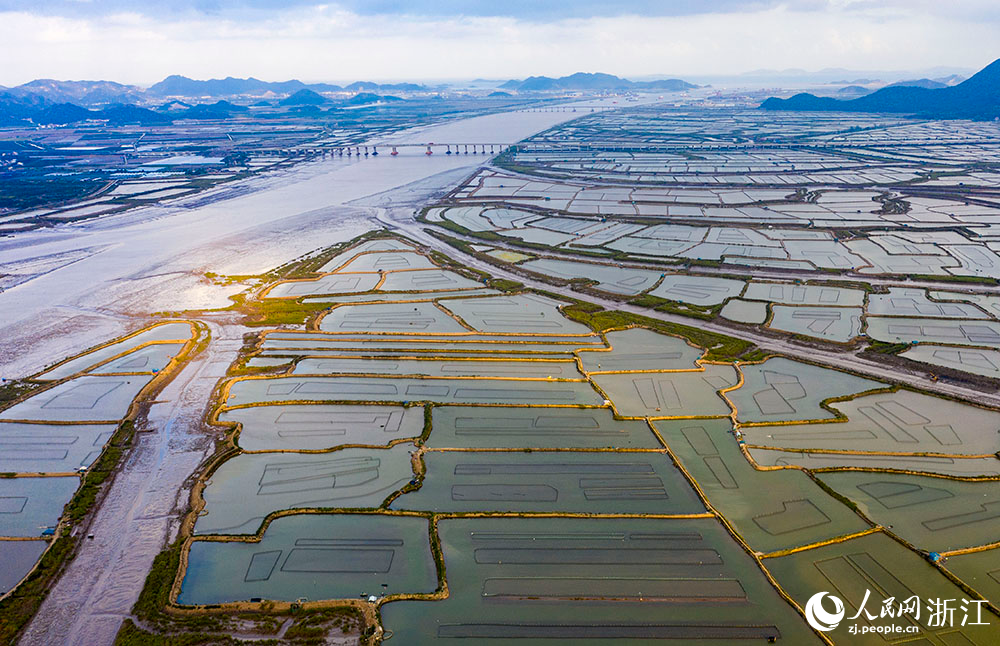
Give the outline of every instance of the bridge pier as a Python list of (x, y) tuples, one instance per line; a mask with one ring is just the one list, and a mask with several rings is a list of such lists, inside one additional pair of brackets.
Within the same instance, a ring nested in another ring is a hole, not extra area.
[[(445, 147), (445, 154), (449, 155), (488, 154), (493, 155), (517, 149), (513, 146), (508, 144), (487, 143), (404, 143), (383, 144), (383, 148), (388, 148), (391, 156), (398, 156), (403, 148), (423, 149), (424, 155), (433, 155), (435, 147)], [(352, 144), (333, 147), (326, 149), (319, 148), (295, 150), (273, 151), (276, 155), (280, 152), (292, 156), (300, 155), (335, 156), (363, 157), (376, 156), (380, 153), (377, 145)], [(565, 150), (592, 150), (591, 146), (582, 146), (578, 142), (566, 146)], [(602, 146), (602, 152), (610, 153), (614, 151), (630, 149), (619, 146)], [(550, 150), (544, 144), (539, 150)]]

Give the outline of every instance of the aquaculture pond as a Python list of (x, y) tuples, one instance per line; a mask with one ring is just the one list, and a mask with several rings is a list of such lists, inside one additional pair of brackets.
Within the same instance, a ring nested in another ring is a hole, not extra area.
[(351, 305), (339, 306), (321, 318), (319, 329), (326, 332), (395, 332), (449, 334), (462, 334), (470, 331), (451, 316), (432, 302), (418, 302), (414, 303)]
[(767, 642), (770, 637), (796, 644), (821, 644), (789, 604), (784, 603), (756, 565), (715, 519), (670, 520), (559, 518), (470, 518), (440, 520), (439, 529), (451, 595), (445, 601), (394, 601), (382, 607), (383, 625), (407, 645), (451, 644), (457, 640), (537, 646), (589, 643), (658, 644), (665, 640), (721, 646), (744, 640)]
[(1000, 488), (995, 480), (977, 482), (908, 474), (863, 472), (820, 473), (819, 478), (831, 488), (854, 502), (868, 517), (882, 525), (891, 527), (893, 532), (919, 549), (941, 552), (978, 546), (996, 542), (996, 527), (1000, 513)]
[(424, 415), (422, 407), (343, 405), (274, 405), (250, 407), (225, 411), (219, 416), (220, 421), (240, 423), (238, 443), (244, 451), (272, 451), (321, 450), (343, 445), (385, 445), (400, 439), (418, 437), (423, 430)]
[(213, 604), (260, 599), (283, 601), (357, 598), (373, 594), (432, 593), (437, 586), (437, 575), (430, 548), (429, 522), (426, 518), (372, 514), (320, 514), (310, 513), (280, 517), (272, 521), (258, 541), (231, 541), (195, 540), (191, 546), (178, 603), (186, 605)]
[[(890, 625), (917, 626), (926, 643), (992, 644), (996, 641), (996, 621), (984, 612), (984, 618), (993, 625), (961, 626), (961, 618), (952, 625), (931, 625), (925, 604), (917, 620), (913, 612), (897, 618), (881, 617), (873, 604), (891, 598), (898, 604), (916, 595), (919, 599), (967, 599), (968, 595), (942, 574), (925, 559), (881, 532), (766, 560), (764, 564), (794, 601), (801, 607), (819, 590), (831, 590), (842, 600), (846, 617), (852, 617), (859, 612), (866, 590), (870, 591), (869, 612), (874, 618), (863, 612), (854, 621), (866, 628)], [(886, 642), (884, 635), (873, 631), (864, 634), (860, 631), (844, 643), (868, 646), (883, 646)]]
[(93, 463), (117, 427), (112, 424), (93, 425), (89, 424), (31, 424), (0, 422), (0, 472), (13, 473), (69, 473)]
[(747, 450), (755, 463), (762, 467), (793, 467), (813, 470), (842, 468), (878, 471), (922, 472), (957, 477), (1000, 477), (1000, 461), (993, 457), (931, 456), (916, 454), (906, 455), (862, 454), (831, 452), (780, 450), (752, 447)]
[(697, 360), (704, 354), (704, 349), (693, 346), (682, 338), (657, 333), (644, 328), (629, 329), (607, 332), (605, 336), (610, 348), (582, 349), (577, 353), (584, 370), (589, 373), (607, 372), (689, 370), (698, 368)]
[[(109, 344), (70, 360), (63, 362), (38, 376), (39, 379), (52, 380), (57, 380), (77, 374), (120, 354), (129, 352), (145, 344), (150, 344), (173, 340), (185, 342), (192, 338), (193, 330), (191, 324), (184, 322), (173, 322), (153, 326), (125, 339)], [(171, 345), (175, 350), (180, 348), (175, 345)]]
[(576, 362), (569, 359), (558, 361), (530, 359), (518, 360), (413, 360), (342, 358), (332, 359), (306, 358), (296, 364), (293, 374), (306, 375), (337, 374), (417, 375), (444, 377), (524, 378), (533, 379), (572, 379), (581, 380), (585, 377), (577, 370)]
[(558, 260), (545, 258), (522, 263), (520, 266), (532, 271), (566, 280), (583, 279), (596, 281), (599, 289), (618, 294), (635, 295), (652, 288), (660, 278), (663, 273), (655, 271), (609, 265)]
[(668, 417), (717, 416), (730, 415), (731, 409), (718, 392), (737, 384), (738, 378), (734, 368), (727, 365), (707, 365), (703, 371), (599, 374), (592, 376), (593, 381), (611, 400), (620, 415), (632, 417)]
[(44, 540), (0, 540), (0, 594), (8, 592), (24, 578), (34, 566), (49, 544)]
[(683, 466), (699, 485), (711, 504), (729, 520), (752, 548), (766, 553), (806, 545), (865, 530), (870, 526), (846, 506), (825, 492), (803, 472), (795, 470), (757, 471), (741, 454), (729, 420), (673, 420), (653, 422)]
[(582, 335), (592, 335), (590, 328), (563, 317), (557, 306), (565, 304), (533, 293), (519, 295), (469, 299), (450, 299), (441, 304), (475, 330), (491, 333)]
[(745, 380), (738, 389), (729, 391), (726, 395), (736, 408), (738, 422), (759, 422), (828, 419), (836, 417), (833, 413), (820, 406), (825, 400), (843, 397), (866, 391), (885, 388), (885, 384), (838, 371), (780, 357), (775, 357), (758, 364), (746, 364), (739, 366)]
[(728, 300), (719, 313), (722, 317), (735, 322), (750, 324), (759, 324), (764, 322), (767, 318), (768, 312), (766, 303), (735, 298)]
[(4, 420), (30, 420), (67, 422), (119, 420), (124, 417), (136, 396), (151, 380), (150, 376), (132, 375), (128, 376), (84, 375), (61, 383), (3, 411), (0, 415)]
[(228, 406), (264, 402), (323, 401), (396, 402), (428, 401), (444, 403), (481, 404), (580, 405), (588, 406), (601, 405), (602, 399), (587, 381), (495, 379), (484, 380), (410, 377), (390, 378), (346, 377), (284, 377), (269, 379), (247, 379), (236, 382), (230, 390)]
[(704, 507), (676, 467), (660, 453), (617, 454), (610, 452), (497, 452), (429, 451), (423, 454), (427, 472), (419, 490), (401, 496), (392, 502), (391, 508), (443, 512), (531, 512), (669, 514), (702, 513)]
[(860, 335), (862, 309), (858, 307), (829, 307), (815, 306), (803, 307), (776, 305), (772, 307), (773, 316), (767, 325), (772, 329), (833, 342), (845, 343)]
[(194, 529), (199, 534), (256, 534), (265, 517), (274, 512), (293, 508), (376, 508), (391, 494), (414, 478), (409, 454), (414, 445), (404, 443), (385, 449), (348, 448), (328, 453), (259, 453), (238, 455), (224, 462), (210, 477), (202, 493), (206, 505)]
[(79, 485), (79, 478), (75, 476), (63, 477), (30, 477), (0, 478), (0, 537), (40, 537), (46, 529), (54, 528), (62, 514), (64, 505), (69, 502)]
[(432, 431), (426, 446), (433, 448), (594, 448), (659, 449), (661, 445), (645, 421), (616, 420), (608, 409), (562, 409), (514, 407), (479, 407), (439, 406), (432, 410)]
[(745, 427), (741, 429), (747, 442), (754, 445), (785, 448), (898, 453), (925, 453), (967, 455), (990, 455), (1000, 450), (1000, 413), (950, 400), (905, 390), (860, 396), (846, 401), (830, 403), (830, 407), (841, 412), (848, 419), (822, 424), (797, 424), (774, 426)]

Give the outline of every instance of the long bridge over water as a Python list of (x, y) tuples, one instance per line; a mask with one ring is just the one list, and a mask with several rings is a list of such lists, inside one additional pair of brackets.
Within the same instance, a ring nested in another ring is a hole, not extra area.
[(360, 157), (377, 156), (381, 154), (397, 156), (402, 149), (420, 149), (425, 155), (440, 154), (476, 154), (495, 155), (511, 148), (515, 144), (507, 143), (467, 143), (403, 142), (405, 143), (358, 144), (327, 146), (300, 147), (284, 149), (270, 149), (253, 151), (253, 155), (280, 155), (284, 156), (309, 155)]
[(341, 156), (376, 156), (380, 154), (379, 148), (381, 147), (383, 153), (387, 151), (389, 155), (394, 156), (398, 155), (400, 149), (423, 149), (425, 155), (431, 155), (435, 153), (450, 155), (455, 154), (498, 154), (510, 148), (514, 144), (504, 143), (406, 143), (358, 145), (338, 147), (327, 149), (329, 153)]

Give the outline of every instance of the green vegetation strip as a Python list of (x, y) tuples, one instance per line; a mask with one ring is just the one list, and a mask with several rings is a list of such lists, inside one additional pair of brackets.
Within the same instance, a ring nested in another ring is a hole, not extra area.
[(94, 464), (88, 469), (80, 487), (67, 506), (65, 516), (70, 523), (76, 523), (82, 520), (95, 503), (100, 488), (113, 472), (126, 449), (131, 446), (135, 431), (133, 420), (125, 420), (118, 427), (108, 444), (105, 450)]
[(897, 355), (900, 353), (913, 347), (910, 343), (889, 343), (881, 341), (872, 340), (864, 351), (880, 354), (888, 354)]
[(986, 277), (943, 274), (913, 274), (908, 276), (912, 281), (935, 282), (962, 283), (978, 284), (995, 286), (1000, 285), (1000, 281), (994, 278)]
[(712, 361), (721, 361), (730, 362), (742, 358), (757, 347), (751, 342), (685, 325), (668, 322), (640, 315), (619, 311), (604, 310), (601, 306), (588, 303), (577, 303), (561, 308), (567, 318), (587, 325), (597, 332), (601, 332), (633, 326), (642, 326), (658, 332), (684, 337), (694, 344), (707, 349), (706, 359)]
[(651, 309), (659, 312), (676, 314), (708, 321), (713, 320), (722, 308), (722, 304), (711, 306), (705, 306), (674, 301), (649, 294), (645, 294), (628, 302), (630, 304)]
[(42, 384), (36, 383), (26, 380), (7, 380), (0, 385), (0, 408), (21, 398), (25, 398), (29, 393), (36, 389), (41, 387)]
[(298, 300), (274, 299), (248, 299), (245, 294), (239, 294), (231, 297), (235, 304), (228, 309), (238, 310), (245, 314), (244, 324), (251, 327), (291, 325), (300, 325), (308, 322), (330, 307), (330, 303), (305, 303)]
[[(121, 626), (114, 642), (116, 646), (196, 646), (200, 645), (223, 646), (236, 645), (245, 643), (227, 636), (203, 634), (181, 634), (159, 635), (145, 631), (137, 627), (130, 619), (126, 619)], [(274, 644), (273, 639), (254, 643), (263, 644)]]

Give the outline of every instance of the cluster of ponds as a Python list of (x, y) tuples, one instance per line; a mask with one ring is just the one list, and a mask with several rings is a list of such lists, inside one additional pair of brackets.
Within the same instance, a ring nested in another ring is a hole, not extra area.
[[(461, 639), (524, 644), (570, 644), (581, 639), (620, 643), (653, 643), (665, 639), (720, 645), (736, 639), (777, 639), (797, 644), (822, 643), (783, 594), (800, 606), (829, 580), (845, 591), (865, 580), (887, 596), (965, 594), (931, 563), (884, 533), (886, 526), (917, 549), (947, 553), (992, 543), (995, 483), (1000, 413), (893, 387), (880, 382), (782, 357), (751, 364), (711, 363), (687, 340), (636, 327), (597, 333), (560, 313), (561, 302), (532, 292), (497, 293), (458, 271), (437, 266), (417, 248), (399, 239), (375, 239), (346, 250), (317, 279), (276, 284), (267, 294), (273, 299), (308, 294), (332, 307), (308, 330), (281, 329), (267, 332), (246, 366), (265, 372), (234, 378), (225, 386), (218, 422), (231, 425), (238, 452), (206, 472), (176, 603), (191, 606), (270, 600), (370, 599), (379, 605), (383, 627), (403, 644), (435, 644)], [(959, 634), (972, 643), (988, 644), (989, 627), (967, 626), (945, 631), (922, 621), (921, 628), (932, 641)], [(840, 308), (866, 302), (851, 292), (808, 288), (802, 298)], [(955, 557), (955, 576), (976, 571), (971, 557), (997, 562), (994, 549)], [(351, 274), (370, 290), (327, 291)], [(402, 275), (429, 272), (440, 293)], [(996, 603), (997, 586), (974, 587)]]
[(876, 293), (860, 281), (857, 287), (834, 286), (821, 279), (755, 279), (747, 280), (636, 266), (606, 261), (572, 261), (525, 254), (512, 264), (536, 274), (559, 280), (586, 280), (598, 290), (616, 296), (652, 296), (686, 306), (717, 308), (721, 318), (738, 323), (760, 326), (783, 333), (840, 344), (862, 338), (894, 344), (899, 342), (915, 346), (902, 356), (918, 361), (1000, 379), (1000, 354), (993, 348), (1000, 348), (1000, 297), (983, 293), (889, 286)]
[(1000, 214), (999, 207), (976, 205), (944, 198), (900, 197), (877, 191), (816, 190), (806, 202), (798, 192), (777, 192), (771, 189), (749, 189), (736, 195), (684, 189), (635, 189), (574, 184), (569, 180), (547, 182), (485, 170), (450, 198), (451, 206), (436, 207), (427, 213), (431, 222), (447, 222), (472, 232), (486, 232), (518, 241), (544, 245), (561, 250), (626, 255), (641, 259), (715, 261), (735, 265), (807, 270), (852, 270), (864, 274), (911, 274), (989, 277), (1000, 277), (1000, 258), (990, 244), (998, 240), (992, 225)]

